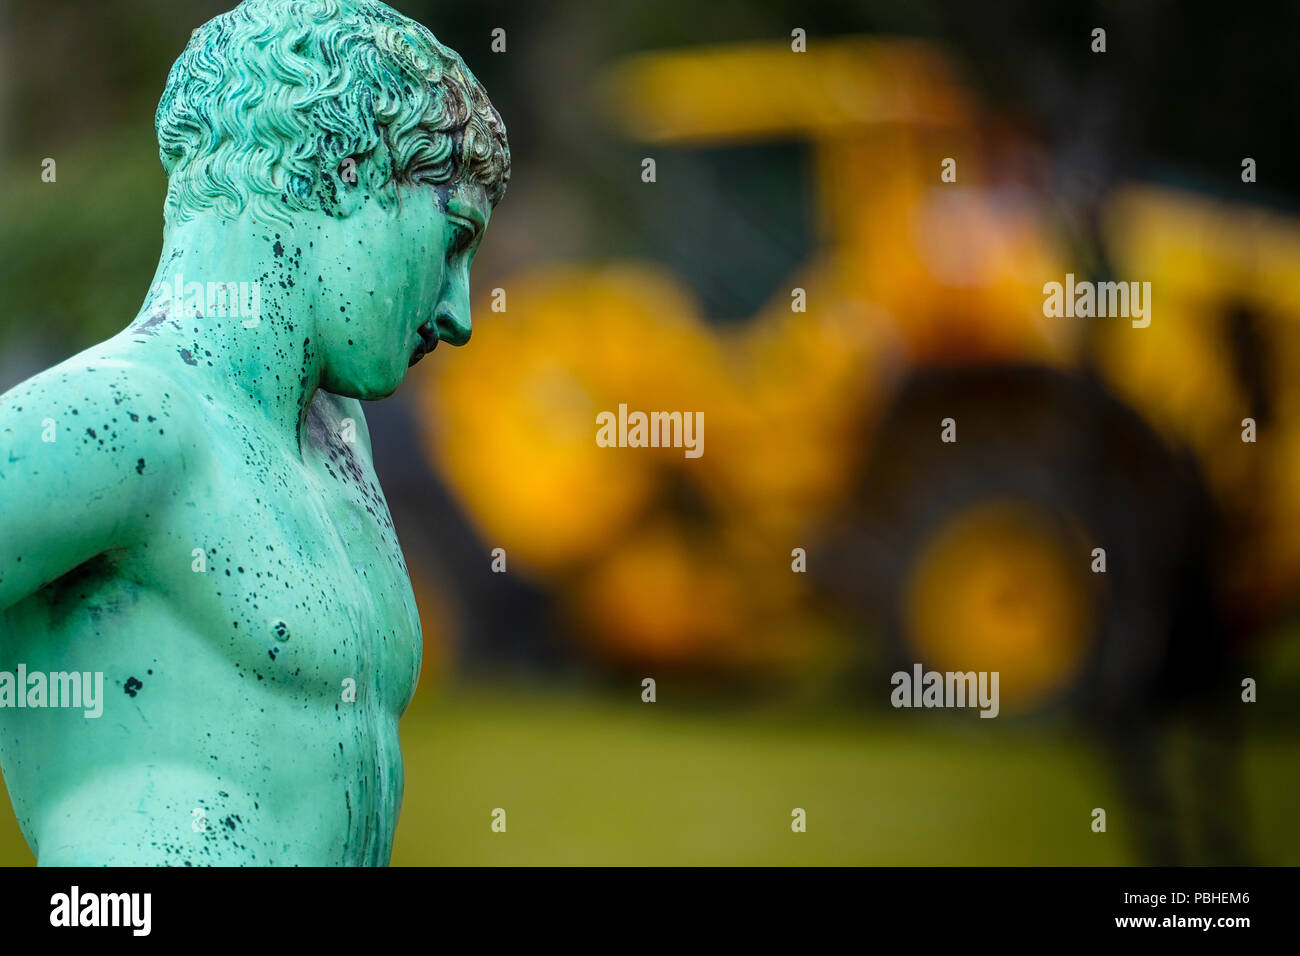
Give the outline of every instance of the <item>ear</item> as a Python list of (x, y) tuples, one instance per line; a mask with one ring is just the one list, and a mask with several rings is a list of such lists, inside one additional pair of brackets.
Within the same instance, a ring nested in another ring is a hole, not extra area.
[(364, 204), (368, 190), (362, 164), (368, 161), (365, 157), (352, 156), (344, 158), (330, 176), (336, 198), (335, 214), (343, 218), (350, 216)]

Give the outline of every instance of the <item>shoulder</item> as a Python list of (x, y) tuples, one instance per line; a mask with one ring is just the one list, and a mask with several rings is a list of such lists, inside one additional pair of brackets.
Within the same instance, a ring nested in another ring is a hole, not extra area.
[(0, 608), (8, 607), (108, 548), (128, 546), (148, 531), (143, 521), (176, 496), (186, 464), (187, 436), (192, 434), (189, 397), (157, 369), (119, 360), (97, 347), (65, 361), (0, 395)]
[(183, 454), (193, 427), (195, 413), (191, 397), (162, 369), (117, 355), (103, 344), (87, 350), (19, 384), (0, 396), (0, 440), (10, 449), (34, 449), (63, 468), (89, 467), (105, 478), (122, 475), (158, 477), (171, 469)]

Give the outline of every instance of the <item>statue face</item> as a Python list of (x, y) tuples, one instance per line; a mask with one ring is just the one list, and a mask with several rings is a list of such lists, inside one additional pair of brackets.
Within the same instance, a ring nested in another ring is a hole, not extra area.
[(323, 358), (322, 387), (336, 394), (362, 399), (376, 399), (391, 394), (403, 380), (407, 369), (441, 342), (462, 345), (470, 339), (469, 269), (490, 215), (490, 204), (482, 185), (460, 183), (449, 186), (418, 184), (400, 187), (397, 204), (387, 209), (364, 197), (354, 197), (356, 207), (341, 217), (326, 217), (317, 233), (320, 268), (316, 302), (316, 341)]

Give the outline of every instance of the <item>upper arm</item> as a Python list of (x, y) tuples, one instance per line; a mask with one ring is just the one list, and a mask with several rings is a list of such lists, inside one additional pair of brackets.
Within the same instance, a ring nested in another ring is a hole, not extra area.
[(179, 390), (159, 375), (122, 362), (84, 360), (79, 356), (26, 381), (0, 397), (0, 609), (7, 608), (87, 560), (111, 548), (132, 544), (143, 527), (143, 515), (164, 503), (177, 467)]

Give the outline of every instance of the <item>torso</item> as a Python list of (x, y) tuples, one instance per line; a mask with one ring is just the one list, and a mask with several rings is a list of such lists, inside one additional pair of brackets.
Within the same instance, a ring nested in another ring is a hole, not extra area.
[[(299, 449), (267, 436), (260, 422), (236, 418), (207, 396), (189, 396), (192, 453), (170, 499), (138, 517), (145, 531), (138, 544), (94, 559), (4, 613), (0, 670), (104, 672), (104, 716), (87, 720), (79, 710), (0, 709), (0, 757), (18, 817), (42, 864), (81, 862), (280, 865), (385, 864), (403, 791), (397, 720), (411, 699), (420, 664), (420, 628), (405, 564), (365, 444), (360, 403), (317, 391)], [(354, 418), (359, 439), (349, 443), (345, 418)]]

